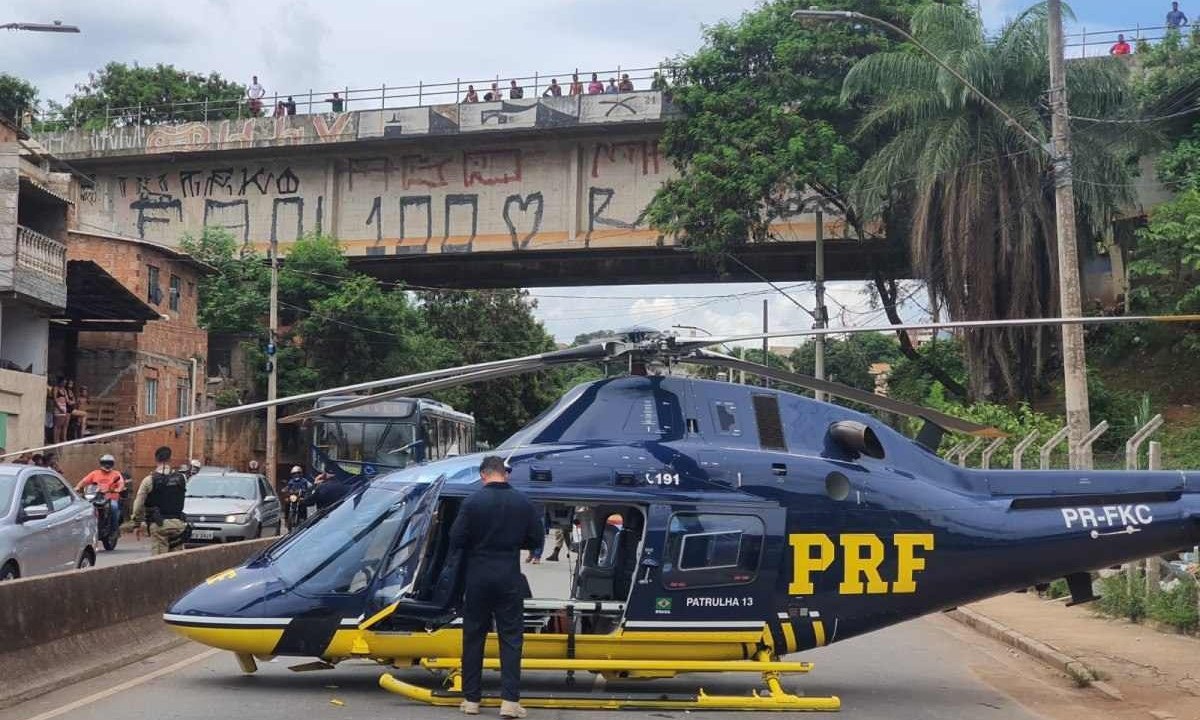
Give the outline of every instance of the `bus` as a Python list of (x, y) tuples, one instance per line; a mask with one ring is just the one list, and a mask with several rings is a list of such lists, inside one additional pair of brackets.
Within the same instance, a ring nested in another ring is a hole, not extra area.
[[(325, 472), (344, 476), (373, 475), (411, 465), (475, 452), (475, 420), (471, 415), (457, 411), (447, 404), (425, 398), (396, 398), (339, 411), (317, 417), (311, 422), (310, 467), (312, 473)], [(360, 396), (327, 396), (317, 399), (316, 408), (329, 407)]]

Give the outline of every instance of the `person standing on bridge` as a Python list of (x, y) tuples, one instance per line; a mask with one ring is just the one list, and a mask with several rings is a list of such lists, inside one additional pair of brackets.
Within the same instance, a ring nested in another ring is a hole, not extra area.
[(587, 89), (589, 95), (602, 94), (604, 93), (604, 85), (598, 78), (598, 73), (592, 73), (592, 78)]
[(569, 95), (572, 96), (583, 95), (583, 85), (577, 73), (572, 75), (572, 81), (569, 90)]
[(481, 680), (485, 642), (494, 619), (498, 639), (502, 686), (500, 716), (506, 718), (524, 718), (526, 713), (519, 703), (520, 666), (523, 642), (523, 581), (520, 570), (520, 552), (523, 548), (540, 555), (544, 539), (541, 517), (531, 500), (508, 483), (508, 471), (502, 458), (494, 455), (483, 458), (479, 471), (483, 486), (463, 502), (450, 532), (450, 548), (461, 552), (464, 558), (465, 596), (463, 606), (462, 678), (464, 699), (460, 707), (466, 715), (478, 714), (482, 695)]
[(262, 100), (265, 96), (265, 90), (259, 83), (257, 76), (252, 76), (252, 82), (246, 91), (250, 115), (256, 117), (261, 113), (262, 107)]
[(1123, 34), (1119, 34), (1117, 41), (1110, 49), (1110, 55), (1128, 55), (1132, 52), (1130, 45), (1125, 39)]
[(463, 101), (465, 103), (471, 104), (480, 102), (477, 92), (473, 85), (469, 85)]
[(344, 111), (344, 99), (340, 97), (339, 92), (333, 92), (331, 97), (324, 101), (330, 103), (332, 113), (340, 113)]
[(1177, 29), (1188, 24), (1188, 18), (1179, 8), (1179, 2), (1172, 2), (1172, 9), (1166, 14), (1166, 23), (1169, 29)]
[(510, 88), (509, 95), (510, 99), (523, 99), (523, 88), (518, 85), (517, 81), (514, 79), (510, 81)]
[(543, 97), (560, 97), (562, 94), (561, 86), (557, 82), (557, 78), (552, 78), (551, 83), (543, 93)]
[(151, 541), (151, 552), (154, 556), (182, 549), (186, 525), (184, 512), (187, 478), (185, 473), (173, 470), (171, 464), (172, 451), (170, 447), (162, 446), (155, 450), (156, 470), (143, 479), (134, 501), (132, 516), (136, 537), (140, 540), (143, 533), (142, 522), (147, 524)]

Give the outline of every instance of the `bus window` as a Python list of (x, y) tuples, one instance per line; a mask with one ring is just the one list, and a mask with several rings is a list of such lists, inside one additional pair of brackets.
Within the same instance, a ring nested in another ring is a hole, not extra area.
[(425, 461), (437, 460), (441, 458), (436, 419), (428, 418), (422, 418), (422, 425), (424, 436)]

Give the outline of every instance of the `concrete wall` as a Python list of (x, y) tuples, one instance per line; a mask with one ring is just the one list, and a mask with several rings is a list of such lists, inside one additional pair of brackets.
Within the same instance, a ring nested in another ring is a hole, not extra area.
[(47, 317), (25, 303), (12, 300), (0, 300), (0, 359), (11, 361), (22, 367), (30, 367), (34, 374), (47, 375), (47, 359), (49, 340), (49, 326)]
[(237, 565), (276, 540), (272, 538), (174, 553), (111, 567), (68, 572), (0, 583), (0, 638), (5, 638), (0, 653), (0, 708), (125, 665), (183, 642), (161, 620), (161, 614), (173, 600), (211, 575)]
[(42, 445), (45, 437), (45, 418), (48, 381), (46, 376), (10, 370), (0, 369), (0, 411), (6, 415), (6, 449), (11, 451)]
[(624, 94), (512, 100), (497, 102), (312, 114), (277, 118), (256, 118), (150, 126), (138, 125), (93, 130), (72, 130), (41, 134), (36, 139), (51, 153), (65, 159), (132, 156), (163, 153), (180, 154), (255, 148), (322, 145), (403, 137), (437, 135), (481, 134), (527, 129), (560, 129), (581, 126), (610, 126), (634, 123), (659, 122), (669, 111), (660, 92), (644, 91)]

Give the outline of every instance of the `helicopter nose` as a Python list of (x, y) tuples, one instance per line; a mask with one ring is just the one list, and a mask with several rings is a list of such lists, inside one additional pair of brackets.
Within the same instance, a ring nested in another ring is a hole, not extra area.
[(269, 655), (282, 634), (286, 620), (266, 617), (265, 606), (268, 589), (276, 577), (268, 568), (239, 567), (215, 574), (176, 600), (164, 614), (164, 621), (184, 637), (209, 646), (241, 653)]

